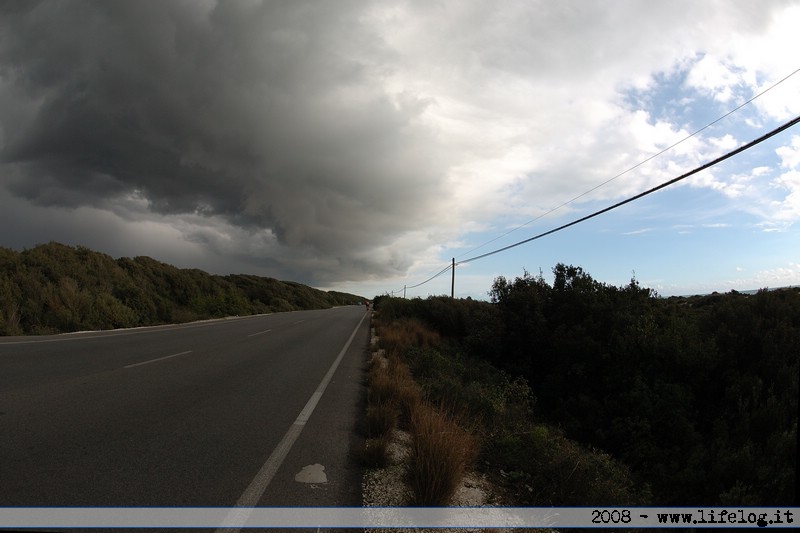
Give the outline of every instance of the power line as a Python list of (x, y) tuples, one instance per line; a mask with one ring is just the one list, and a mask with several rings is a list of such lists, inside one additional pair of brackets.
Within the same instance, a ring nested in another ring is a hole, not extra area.
[(405, 288), (416, 288), (425, 284), (440, 276), (455, 266), (470, 263), (508, 250), (552, 234), (580, 223), (610, 211), (651, 194), (718, 164), (771, 138), (788, 129), (800, 123), (800, 115), (788, 122), (772, 130), (764, 135), (690, 171), (657, 186), (629, 198), (558, 227), (504, 247), (448, 265), (437, 273), (422, 282)]
[(557, 232), (605, 213), (646, 196), (713, 166), (757, 145), (782, 132), (800, 123), (800, 115), (790, 121), (762, 136), (688, 172), (641, 193), (593, 213), (558, 227), (532, 237), (498, 249), (456, 263), (463, 264), (479, 260), (516, 247), (532, 241)]
[(421, 282), (414, 285), (406, 286), (400, 289), (391, 291), (392, 296), (393, 294), (403, 292), (404, 294), (406, 289), (411, 289), (416, 288), (425, 284), (437, 278), (452, 269), (453, 266), (452, 263), (448, 263), (448, 265), (438, 272), (434, 274), (425, 280)]
[(448, 265), (437, 273), (422, 282), (405, 288), (416, 288), (425, 284), (440, 276), (455, 266), (470, 263), (511, 249), (544, 237), (565, 229), (610, 211), (644, 197), (660, 190), (720, 163), (763, 142), (800, 123), (800, 115), (788, 122), (772, 130), (764, 135), (690, 171), (657, 186), (629, 198), (558, 227), (504, 247)]
[[(456, 257), (463, 256), (480, 249), (564, 207), (591, 193), (624, 175), (660, 156), (684, 142), (721, 121), (746, 106), (800, 72), (800, 69), (797, 69), (786, 76), (746, 101), (718, 118), (667, 147), (586, 191), (568, 200), (525, 223), (510, 230)], [(462, 262), (468, 262), (468, 260)]]
[(422, 282), (417, 284), (406, 287), (408, 289), (416, 288), (427, 283), (449, 271), (452, 267), (452, 264), (448, 264), (446, 267), (434, 275)]

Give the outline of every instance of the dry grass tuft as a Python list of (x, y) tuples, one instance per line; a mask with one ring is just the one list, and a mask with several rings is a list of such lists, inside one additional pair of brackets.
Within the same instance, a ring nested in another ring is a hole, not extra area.
[(412, 414), (418, 405), (422, 400), (422, 394), (419, 387), (413, 378), (407, 365), (400, 360), (399, 357), (391, 356), (389, 360), (387, 372), (388, 377), (392, 380), (393, 386), (393, 396), (400, 411), (400, 423), (403, 428), (410, 428)]
[(426, 348), (438, 346), (441, 342), (441, 338), (438, 332), (434, 331), (418, 320), (414, 319), (400, 319), (380, 328), (380, 345), (390, 354), (402, 355), (408, 348), (413, 346)]
[(456, 490), (466, 470), (477, 454), (477, 444), (475, 438), (450, 419), (427, 403), (419, 403), (412, 415), (412, 441), (409, 470), (409, 481), (414, 497), (413, 504), (419, 506), (447, 506)]
[(396, 385), (389, 373), (379, 365), (375, 365), (370, 369), (369, 376), (368, 404), (371, 406), (376, 405), (380, 405), (394, 400), (395, 391)]
[(396, 425), (400, 412), (394, 401), (387, 401), (381, 403), (368, 406), (366, 415), (367, 427), (367, 436), (371, 438), (379, 438), (390, 432)]
[(391, 355), (387, 358), (380, 354), (374, 354), (368, 365), (368, 403), (366, 417), (366, 435), (367, 439), (363, 455), (364, 463), (371, 467), (385, 466), (389, 461), (387, 449), (392, 431), (401, 419), (404, 426), (408, 426), (414, 406), (421, 401), (421, 394), (407, 366), (395, 355)]
[(384, 466), (389, 463), (388, 448), (393, 428), (399, 423), (413, 434), (408, 475), (415, 505), (428, 506), (446, 506), (457, 489), (466, 469), (478, 453), (476, 439), (452, 420), (422, 400), (422, 393), (403, 358), (410, 347), (437, 347), (441, 342), (440, 335), (417, 320), (399, 319), (379, 328), (379, 344), (384, 355), (373, 355), (368, 368), (369, 383), (367, 417), (367, 440), (363, 455), (365, 464), (374, 467)]
[(362, 454), (362, 463), (369, 468), (383, 468), (389, 465), (390, 459), (388, 448), (392, 438), (392, 433), (390, 431), (380, 436), (367, 439)]

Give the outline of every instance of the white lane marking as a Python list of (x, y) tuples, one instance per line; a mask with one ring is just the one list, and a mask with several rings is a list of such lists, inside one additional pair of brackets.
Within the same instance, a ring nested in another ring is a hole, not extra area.
[(247, 337), (252, 337), (264, 334), (272, 331), (272, 329), (268, 329), (263, 331), (247, 335)]
[(127, 369), (147, 364), (164, 360), (176, 357), (187, 354), (193, 352), (190, 350), (170, 355), (133, 364), (127, 365), (123, 368)]
[(301, 320), (294, 322), (293, 325), (295, 325), (305, 322), (305, 320)]
[(267, 459), (224, 520), (222, 527), (217, 529), (217, 533), (236, 533), (245, 525), (254, 508), (258, 503), (275, 474), (303, 429), (328, 385), (345, 354), (352, 342), (367, 313), (365, 313), (355, 328), (342, 349), (315, 391), (311, 396), (307, 403), (285, 435)]

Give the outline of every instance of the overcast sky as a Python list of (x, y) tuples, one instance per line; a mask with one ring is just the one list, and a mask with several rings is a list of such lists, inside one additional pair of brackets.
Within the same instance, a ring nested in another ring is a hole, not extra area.
[[(456, 258), (459, 262), (550, 229), (675, 177), (800, 115), (800, 73), (790, 77), (746, 106), (656, 158), (594, 189), (727, 113), (800, 68), (800, 2), (778, 1), (419, 1), (62, 1), (1, 2), (0, 28), (0, 245), (19, 250), (52, 240), (102, 251), (116, 257), (146, 255), (172, 264), (220, 273), (253, 273), (371, 296), (420, 283)], [(632, 276), (663, 295), (800, 285), (800, 130), (799, 126), (692, 179), (570, 229), (456, 269), (456, 295), (485, 298), (494, 278), (549, 271), (558, 261), (581, 266), (599, 281), (624, 285)], [(450, 293), (449, 274), (407, 292), (409, 296)]]

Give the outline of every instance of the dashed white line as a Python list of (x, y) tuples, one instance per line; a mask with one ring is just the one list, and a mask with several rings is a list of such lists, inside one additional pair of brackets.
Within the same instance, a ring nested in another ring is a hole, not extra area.
[(272, 331), (272, 329), (268, 329), (266, 330), (254, 333), (247, 335), (247, 337), (252, 337), (264, 334)]
[(187, 354), (193, 352), (190, 350), (182, 352), (166, 356), (145, 361), (128, 365), (123, 368), (127, 369), (147, 364), (164, 360), (176, 357)]

